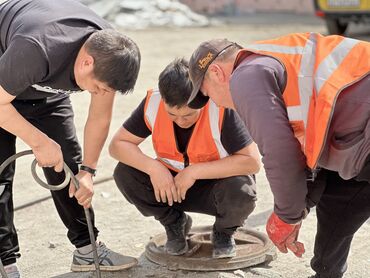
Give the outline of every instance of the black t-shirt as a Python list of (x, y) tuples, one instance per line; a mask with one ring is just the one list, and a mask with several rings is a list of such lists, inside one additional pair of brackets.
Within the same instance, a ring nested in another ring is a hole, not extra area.
[(98, 30), (112, 28), (108, 23), (97, 15), (91, 10), (76, 0), (8, 0), (0, 5), (0, 85), (9, 93), (20, 99), (34, 99), (47, 97), (57, 93), (80, 90), (75, 81), (73, 69), (78, 52), (90, 34)]
[[(230, 154), (232, 154), (240, 150), (251, 143), (252, 139), (237, 113), (231, 109), (225, 109), (224, 117), (221, 132), (221, 142), (225, 150)], [(144, 109), (146, 98), (145, 98), (136, 109), (132, 113), (130, 117), (124, 122), (123, 127), (133, 134), (141, 138), (145, 138), (151, 135), (151, 132), (147, 126), (144, 119)], [(191, 135), (194, 126), (186, 129), (179, 127), (174, 122), (174, 128), (177, 141), (180, 152), (184, 152)]]

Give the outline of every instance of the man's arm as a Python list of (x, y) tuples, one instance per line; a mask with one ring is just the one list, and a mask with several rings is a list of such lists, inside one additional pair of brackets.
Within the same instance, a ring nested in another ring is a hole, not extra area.
[(176, 175), (175, 182), (178, 196), (183, 200), (185, 200), (187, 190), (192, 187), (196, 180), (201, 179), (211, 179), (224, 178), (233, 176), (254, 174), (258, 172), (260, 168), (260, 163), (259, 154), (255, 143), (253, 142), (247, 146), (227, 157), (218, 160), (193, 164), (187, 167)]
[(63, 156), (59, 145), (23, 118), (11, 103), (15, 98), (15, 96), (11, 95), (0, 86), (0, 127), (20, 138), (28, 145), (31, 147), (40, 167), (54, 167), (55, 170), (59, 172), (63, 170)]
[(280, 81), (284, 78), (284, 68), (274, 59), (267, 57), (258, 56), (255, 60), (240, 64), (231, 77), (230, 89), (237, 112), (241, 117), (257, 145), (262, 156), (262, 160), (271, 189), (274, 195), (274, 199), (275, 205), (274, 210), (277, 215), (287, 223), (296, 223), (302, 219), (306, 205), (306, 200), (307, 189), (305, 171), (306, 161), (299, 142), (294, 136), (293, 130), (289, 123), (287, 113), (282, 94), (283, 87)]
[(116, 133), (113, 138), (110, 144), (109, 149), (110, 155), (117, 160), (121, 162), (139, 170), (149, 175), (152, 171), (156, 164), (161, 163), (156, 160), (150, 157), (142, 152), (138, 145), (142, 143), (146, 139), (137, 136), (133, 134), (123, 127), (121, 127)]
[(88, 115), (84, 130), (83, 158), (82, 164), (90, 167), (95, 169), (97, 166), (98, 160), (104, 144), (108, 135), (110, 125), (112, 116), (113, 104), (115, 96), (115, 93), (110, 93), (108, 92), (104, 94), (91, 94), (91, 98)]
[[(82, 165), (95, 169), (97, 166), (99, 157), (106, 139), (108, 135), (112, 114), (113, 105), (115, 93), (106, 92), (105, 94), (91, 94), (91, 97), (88, 115), (84, 130), (83, 158)], [(70, 197), (75, 196), (78, 201), (78, 203), (86, 208), (90, 206), (93, 193), (93, 182), (91, 173), (81, 170), (76, 176), (79, 181), (79, 190), (75, 191), (75, 186), (71, 183), (69, 190)]]
[(204, 162), (191, 165), (188, 167), (188, 171), (191, 171), (194, 179), (211, 179), (224, 178), (232, 176), (254, 174), (258, 172), (260, 168), (260, 156), (256, 145), (253, 141), (252, 143), (242, 149), (227, 157), (217, 160), (208, 162)]
[(110, 155), (114, 158), (121, 162), (139, 170), (149, 175), (153, 186), (155, 196), (157, 201), (168, 202), (169, 206), (173, 204), (173, 201), (177, 202), (177, 194), (172, 175), (168, 169), (159, 161), (148, 156), (143, 153), (138, 146), (138, 145), (146, 139), (136, 136), (123, 127), (121, 127), (114, 136), (109, 147)]
[(0, 58), (0, 127), (20, 138), (31, 147), (39, 165), (43, 167), (52, 167), (59, 172), (63, 170), (63, 157), (60, 146), (22, 117), (11, 103), (18, 94), (25, 93), (28, 87), (41, 81), (47, 73), (48, 69), (48, 63), (45, 55), (42, 49), (34, 42), (26, 38), (16, 37), (12, 41)]

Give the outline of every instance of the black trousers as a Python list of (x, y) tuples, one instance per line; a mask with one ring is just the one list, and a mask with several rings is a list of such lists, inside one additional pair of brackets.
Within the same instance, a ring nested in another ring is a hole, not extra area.
[(135, 205), (140, 212), (145, 216), (153, 216), (163, 225), (171, 224), (177, 221), (184, 211), (202, 213), (215, 216), (216, 220), (214, 225), (217, 230), (230, 234), (234, 232), (236, 228), (243, 225), (245, 219), (251, 214), (255, 207), (256, 197), (256, 189), (254, 179), (250, 176), (238, 176), (221, 179), (207, 180), (198, 180), (188, 191), (186, 195), (186, 199), (180, 203), (175, 202), (173, 206), (170, 206), (166, 203), (160, 203), (156, 201), (150, 178), (147, 174), (119, 162), (114, 171), (114, 179), (119, 189), (129, 202)]
[[(81, 163), (81, 149), (76, 136), (76, 132), (73, 121), (74, 115), (68, 95), (57, 95), (52, 97), (40, 100), (30, 100), (26, 101), (14, 100), (13, 104), (20, 114), (24, 117), (36, 127), (46, 134), (60, 145), (63, 153), (65, 162), (75, 174), (78, 173), (78, 164)], [(19, 249), (17, 233), (13, 221), (14, 213), (12, 193), (13, 191), (13, 180), (15, 169), (15, 163), (11, 163), (0, 176), (0, 189), (4, 187), (4, 191), (0, 195), (0, 257), (5, 266), (14, 262), (19, 255)], [(76, 247), (80, 247), (90, 244), (88, 229), (83, 207), (79, 205), (75, 198), (68, 198), (68, 186), (62, 190), (51, 192), (53, 200), (59, 215), (68, 230), (68, 238)], [(15, 136), (0, 128), (0, 163), (1, 163), (16, 152), (15, 148), (16, 140)], [(56, 173), (52, 168), (44, 168), (44, 173), (48, 183), (56, 185), (61, 183), (64, 179), (64, 172)], [(31, 178), (29, 186), (38, 186)], [(98, 233), (97, 228), (95, 230), (96, 236)], [(91, 210), (92, 219), (93, 217), (93, 211)]]
[(370, 183), (367, 181), (359, 181), (356, 179), (344, 180), (335, 172), (324, 170), (319, 173), (321, 180), (325, 180), (326, 186), (316, 209), (318, 223), (314, 249), (314, 256), (311, 262), (311, 266), (321, 278), (338, 278), (342, 277), (347, 268), (347, 259), (353, 237), (356, 232), (370, 217)]

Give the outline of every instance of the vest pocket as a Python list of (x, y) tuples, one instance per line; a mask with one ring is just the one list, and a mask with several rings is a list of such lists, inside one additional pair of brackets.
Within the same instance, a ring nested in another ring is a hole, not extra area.
[(335, 134), (334, 135), (332, 139), (332, 147), (338, 150), (344, 150), (349, 149), (357, 144), (362, 141), (365, 135), (364, 131), (362, 129), (361, 131), (357, 131), (346, 134), (345, 135)]
[(370, 120), (366, 127), (361, 130), (352, 131), (352, 132), (334, 134), (330, 142), (329, 151), (325, 168), (338, 172), (340, 176), (344, 179), (350, 179), (355, 177), (362, 169), (366, 160), (366, 159), (370, 152)]

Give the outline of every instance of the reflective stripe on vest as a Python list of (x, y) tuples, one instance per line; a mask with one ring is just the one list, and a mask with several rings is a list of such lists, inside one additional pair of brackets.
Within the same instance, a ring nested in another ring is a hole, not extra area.
[[(209, 120), (207, 124), (210, 130), (209, 139), (213, 141), (215, 147), (213, 147), (217, 153), (217, 159), (223, 158), (229, 155), (224, 148), (221, 141), (221, 124), (222, 120), (219, 116), (224, 114), (217, 106), (213, 101), (209, 101), (207, 105), (203, 109), (208, 111), (208, 118)], [(146, 123), (148, 127), (152, 132), (152, 134), (155, 134), (155, 128), (158, 114), (162, 103), (160, 94), (158, 90), (152, 90), (148, 92), (147, 99), (144, 110), (145, 110), (144, 117)], [(176, 171), (180, 171), (184, 169), (184, 160), (178, 155), (176, 160), (176, 157), (161, 157), (156, 149), (157, 158), (167, 166), (171, 169)], [(189, 163), (191, 164), (196, 163), (201, 161), (194, 161), (192, 154), (188, 154), (189, 156)], [(171, 130), (172, 134), (167, 134), (167, 136), (174, 136), (174, 132)], [(197, 134), (192, 134), (189, 143), (192, 139)], [(152, 137), (154, 147), (155, 149), (154, 139)], [(208, 149), (212, 148), (212, 146), (207, 146)], [(173, 146), (177, 151), (177, 146)], [(193, 133), (196, 131), (194, 129)]]
[(178, 171), (182, 171), (185, 167), (184, 168), (184, 164), (185, 163), (181, 162), (171, 159), (159, 157), (157, 158), (165, 164), (168, 165), (172, 166), (170, 168)]
[(157, 90), (153, 90), (151, 94), (152, 95), (159, 95), (159, 97), (149, 97), (149, 99), (146, 104), (148, 106), (144, 108), (145, 110), (145, 118), (149, 126), (151, 131), (152, 131), (153, 127), (154, 127), (157, 113), (159, 106), (161, 100), (159, 91)]
[[(253, 44), (241, 51), (236, 60), (238, 60), (243, 52), (250, 52), (275, 57), (285, 66), (287, 73), (287, 85), (283, 95), (287, 110), (288, 117), (297, 138), (300, 142), (307, 158), (307, 164), (311, 169), (315, 168), (323, 147), (337, 97), (343, 88), (359, 80), (370, 72), (370, 62), (365, 58), (360, 62), (359, 56), (368, 57), (365, 53), (370, 54), (370, 44), (353, 39), (336, 36), (325, 37), (315, 33), (293, 34), (273, 40)], [(354, 64), (347, 66), (353, 57)]]
[(217, 148), (220, 158), (223, 158), (229, 155), (228, 154), (227, 152), (224, 148), (221, 141), (221, 136), (219, 124), (220, 120), (220, 110), (215, 103), (211, 100), (209, 102), (209, 122), (214, 142)]

